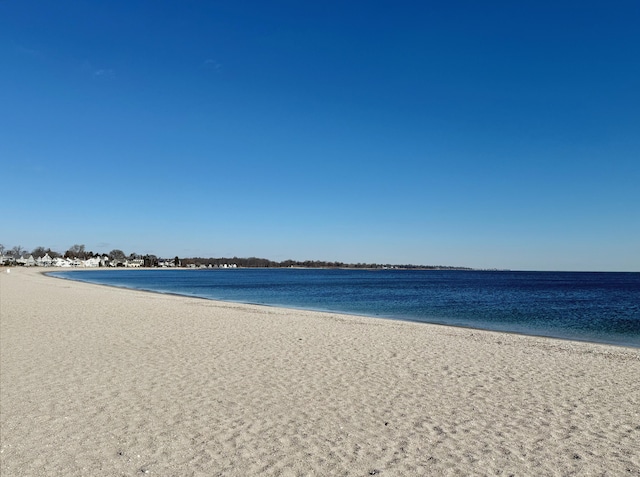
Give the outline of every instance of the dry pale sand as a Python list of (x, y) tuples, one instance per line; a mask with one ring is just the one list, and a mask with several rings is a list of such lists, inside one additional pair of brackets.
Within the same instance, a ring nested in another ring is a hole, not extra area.
[(438, 326), (217, 302), (97, 286), (46, 277), (35, 270), (15, 269), (0, 276), (1, 346), (1, 433), (0, 466), (1, 476), (131, 476), (145, 474), (164, 476), (266, 476), (561, 475), (640, 475), (640, 350)]

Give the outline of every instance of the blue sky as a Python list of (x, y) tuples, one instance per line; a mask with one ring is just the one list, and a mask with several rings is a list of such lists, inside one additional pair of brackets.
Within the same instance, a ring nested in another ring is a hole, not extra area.
[(170, 1), (60, 1), (0, 0), (0, 200), (2, 215), (0, 243), (30, 249), (42, 245), (62, 252), (77, 242), (98, 253), (113, 249), (164, 256), (258, 256), (275, 260), (306, 259), (546, 270), (640, 270), (640, 4), (636, 1), (412, 2)]

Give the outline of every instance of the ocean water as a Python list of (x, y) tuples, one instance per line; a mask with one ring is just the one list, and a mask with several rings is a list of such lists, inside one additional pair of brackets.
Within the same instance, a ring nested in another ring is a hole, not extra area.
[(488, 271), (296, 269), (224, 269), (170, 270), (109, 270), (53, 272), (53, 276), (101, 284), (219, 300), (344, 313), (459, 326), (636, 347), (640, 347), (640, 273), (532, 272)]

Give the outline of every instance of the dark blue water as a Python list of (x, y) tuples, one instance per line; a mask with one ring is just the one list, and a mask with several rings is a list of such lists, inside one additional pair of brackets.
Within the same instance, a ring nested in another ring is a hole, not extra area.
[(229, 301), (328, 311), (486, 329), (552, 337), (640, 347), (640, 273), (528, 272), (389, 270), (262, 269), (206, 270), (104, 270), (73, 272), (53, 272), (53, 276), (109, 285)]

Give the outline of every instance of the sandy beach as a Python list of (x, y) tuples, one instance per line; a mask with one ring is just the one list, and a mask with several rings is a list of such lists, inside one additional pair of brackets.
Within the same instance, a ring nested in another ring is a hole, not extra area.
[(627, 348), (379, 319), (227, 303), (105, 287), (48, 277), (36, 269), (0, 269), (0, 474), (4, 476), (254, 476), (330, 476), (531, 475), (640, 476), (640, 350)]

